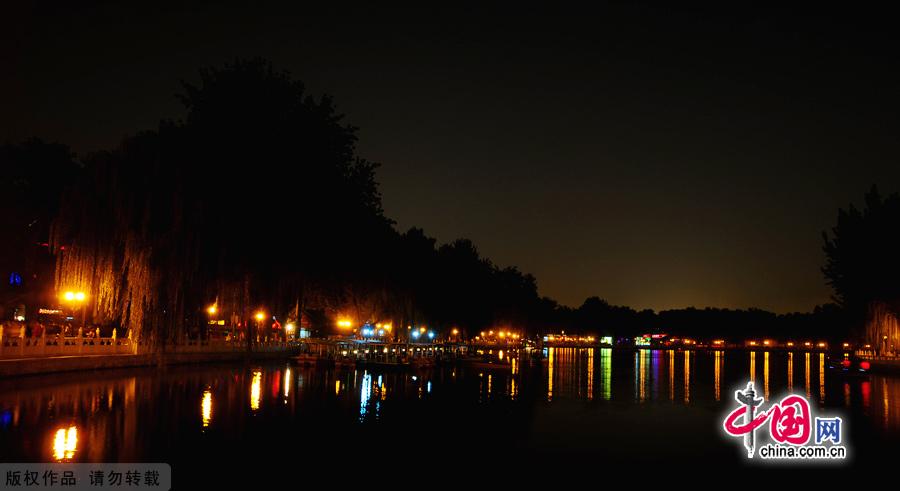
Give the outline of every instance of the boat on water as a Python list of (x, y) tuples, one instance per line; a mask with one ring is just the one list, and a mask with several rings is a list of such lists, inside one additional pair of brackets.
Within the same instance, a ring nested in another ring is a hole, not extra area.
[(826, 360), (826, 368), (832, 373), (846, 377), (863, 377), (868, 376), (871, 364), (868, 360), (862, 359), (853, 355), (847, 354), (843, 356), (835, 355), (828, 356)]

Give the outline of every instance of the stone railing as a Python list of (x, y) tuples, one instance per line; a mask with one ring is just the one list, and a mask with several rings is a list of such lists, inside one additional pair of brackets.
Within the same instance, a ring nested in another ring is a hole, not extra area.
[[(0, 359), (69, 356), (112, 355), (146, 354), (155, 352), (157, 347), (149, 343), (122, 338), (58, 337), (51, 336), (38, 338), (16, 337), (0, 337)], [(234, 341), (218, 340), (187, 340), (179, 343), (168, 343), (164, 348), (167, 353), (221, 353), (247, 350), (246, 343)], [(269, 341), (261, 341), (253, 344), (252, 348), (254, 352), (270, 352), (289, 351), (298, 347), (299, 342)]]

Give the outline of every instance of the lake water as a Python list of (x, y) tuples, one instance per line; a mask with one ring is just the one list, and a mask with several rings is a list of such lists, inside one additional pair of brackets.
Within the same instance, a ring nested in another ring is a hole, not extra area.
[(579, 469), (596, 472), (666, 468), (701, 472), (760, 468), (763, 464), (748, 461), (738, 439), (723, 435), (722, 420), (736, 405), (733, 392), (753, 379), (760, 394), (772, 402), (791, 392), (807, 396), (816, 412), (844, 417), (844, 438), (851, 456), (842, 467), (877, 472), (896, 459), (900, 445), (900, 377), (876, 375), (847, 379), (826, 369), (822, 353), (668, 351), (555, 348), (542, 361), (521, 356), (508, 370), (449, 367), (419, 370), (298, 367), (287, 362), (256, 364), (207, 365), (72, 373), (0, 381), (0, 454), (5, 462), (69, 461), (74, 462), (171, 462), (177, 489), (201, 482), (246, 482), (251, 476), (265, 474), (270, 481), (281, 472), (322, 472), (341, 480), (346, 472), (381, 473), (386, 480), (408, 475), (512, 469), (528, 474), (551, 474)]

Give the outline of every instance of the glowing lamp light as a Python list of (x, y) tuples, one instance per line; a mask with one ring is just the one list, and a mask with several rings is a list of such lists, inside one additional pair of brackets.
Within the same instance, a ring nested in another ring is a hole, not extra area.
[(208, 307), (207, 312), (211, 315), (215, 315), (217, 312), (217, 307), (214, 305), (210, 305), (212, 306)]
[(287, 332), (292, 332), (295, 330), (295, 326), (293, 323), (290, 323), (286, 324), (285, 328)]
[(429, 331), (428, 333), (428, 337), (431, 339), (433, 339), (435, 337), (435, 333), (433, 331)]
[(455, 329), (452, 329), (452, 334), (455, 336), (459, 334), (459, 330), (457, 328), (453, 328)]
[(418, 339), (420, 335), (420, 332), (418, 331), (412, 331), (412, 336), (414, 339)]
[(255, 314), (255, 318), (257, 321), (261, 321), (264, 320), (265, 316), (265, 313), (261, 311), (260, 311)]
[(352, 324), (350, 320), (344, 319), (342, 319), (337, 321), (338, 328), (339, 327), (344, 328), (348, 328), (352, 327)]
[(86, 298), (85, 292), (80, 291), (76, 292), (72, 291), (66, 291), (63, 295), (64, 300), (71, 302), (72, 301), (83, 302)]

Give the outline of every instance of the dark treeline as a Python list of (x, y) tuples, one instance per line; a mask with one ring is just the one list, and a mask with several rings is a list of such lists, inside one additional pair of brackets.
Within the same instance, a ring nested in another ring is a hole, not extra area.
[(828, 283), (835, 292), (834, 298), (843, 309), (849, 325), (858, 339), (863, 339), (883, 353), (896, 353), (900, 345), (900, 284), (897, 280), (900, 275), (900, 255), (897, 251), (900, 243), (900, 195), (894, 193), (884, 197), (875, 186), (865, 195), (863, 209), (853, 206), (839, 210), (836, 226), (832, 228), (831, 233), (823, 233), (826, 263), (822, 270)]
[[(561, 331), (626, 336), (655, 332), (694, 337), (799, 336), (838, 338), (846, 335), (846, 309), (831, 304), (803, 314), (778, 315), (760, 310), (687, 309), (656, 312), (611, 305), (594, 296), (578, 308), (569, 308), (539, 295), (535, 278), (512, 267), (500, 267), (480, 255), (474, 243), (465, 238), (441, 245), (417, 227), (400, 233), (383, 211), (375, 173), (378, 165), (356, 155), (356, 128), (345, 123), (329, 97), (312, 97), (301, 83), (262, 60), (248, 60), (201, 72), (199, 84), (184, 83), (179, 97), (186, 110), (181, 119), (161, 121), (158, 128), (126, 138), (117, 148), (76, 159), (64, 146), (33, 141), (1, 147), (5, 230), (18, 230), (4, 244), (4, 270), (23, 275), (23, 283), (4, 286), (4, 317), (10, 317), (10, 306), (26, 305), (26, 312), (51, 302), (63, 290), (84, 290), (90, 299), (88, 318), (99, 325), (127, 327), (131, 334), (160, 342), (202, 332), (207, 323), (207, 306), (216, 305), (218, 317), (237, 327), (252, 326), (255, 313), (264, 312), (284, 322), (301, 322), (322, 334), (336, 332), (335, 319), (348, 318), (355, 324), (382, 322), (398, 327), (426, 325), (442, 333), (457, 327), (468, 337), (491, 327), (538, 334)], [(833, 259), (826, 271), (839, 293), (844, 282), (842, 259)], [(851, 215), (841, 217), (839, 242), (849, 235)]]

